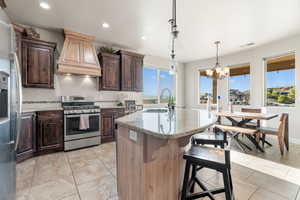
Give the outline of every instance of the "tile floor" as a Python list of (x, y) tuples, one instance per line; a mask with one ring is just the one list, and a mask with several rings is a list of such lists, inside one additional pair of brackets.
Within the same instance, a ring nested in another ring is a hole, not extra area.
[[(20, 200), (111, 200), (117, 200), (116, 177), (115, 143), (110, 143), (95, 147), (69, 152), (56, 153), (38, 157), (28, 160), (17, 165), (17, 199)], [(299, 185), (274, 177), (234, 163), (234, 156), (233, 161), (232, 173), (236, 198), (238, 200), (300, 200)], [(222, 177), (217, 172), (207, 169), (201, 171), (198, 175), (209, 187), (217, 187), (222, 184)], [(218, 200), (224, 199), (224, 195), (219, 195)]]

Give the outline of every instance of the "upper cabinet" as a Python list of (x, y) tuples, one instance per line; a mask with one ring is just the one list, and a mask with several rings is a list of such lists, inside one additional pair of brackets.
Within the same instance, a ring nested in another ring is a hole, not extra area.
[(102, 67), (102, 77), (99, 78), (99, 90), (104, 90), (119, 91), (120, 89), (120, 56), (118, 55), (106, 53), (99, 53), (98, 57)]
[(135, 91), (139, 92), (143, 91), (143, 60), (144, 56), (140, 54), (130, 52), (126, 51), (119, 51), (119, 52), (121, 59), (120, 61), (121, 65), (121, 90), (124, 91)]
[(99, 62), (97, 57), (96, 50), (94, 44), (95, 37), (93, 36), (82, 34), (67, 30), (64, 30), (65, 34), (65, 39), (63, 48), (59, 59), (58, 66), (58, 72), (66, 74), (67, 73), (82, 75), (101, 76), (101, 70)]
[(57, 44), (34, 39), (22, 38), (21, 43), (22, 50), (21, 51), (22, 81), (24, 87), (47, 88), (54, 88), (54, 52)]

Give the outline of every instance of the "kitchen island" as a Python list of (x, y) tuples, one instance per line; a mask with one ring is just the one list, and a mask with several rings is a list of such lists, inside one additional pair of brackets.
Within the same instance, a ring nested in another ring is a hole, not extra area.
[(203, 131), (215, 123), (217, 119), (215, 115), (204, 110), (190, 109), (177, 109), (172, 112), (166, 110), (152, 109), (134, 113), (115, 120), (118, 125), (117, 137), (117, 181), (119, 200), (176, 200), (180, 198), (180, 193), (182, 181), (184, 164), (183, 155), (192, 135)]

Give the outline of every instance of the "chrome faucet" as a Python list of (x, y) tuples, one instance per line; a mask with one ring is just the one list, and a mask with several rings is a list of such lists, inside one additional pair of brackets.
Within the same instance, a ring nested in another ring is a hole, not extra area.
[(169, 88), (165, 88), (163, 89), (162, 90), (160, 95), (160, 99), (162, 99), (163, 96), (166, 91), (169, 93), (168, 100), (168, 109), (171, 110), (172, 108), (171, 102), (172, 104), (171, 100), (172, 102), (172, 93), (170, 89)]

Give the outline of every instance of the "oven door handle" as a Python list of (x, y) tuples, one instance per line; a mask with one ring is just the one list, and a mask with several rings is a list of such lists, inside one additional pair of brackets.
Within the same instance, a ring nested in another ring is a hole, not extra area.
[[(76, 118), (82, 116), (80, 115), (67, 115), (64, 117), (69, 118)], [(100, 114), (88, 114), (86, 115), (93, 116), (100, 116)], [(85, 115), (84, 113), (83, 115)]]

